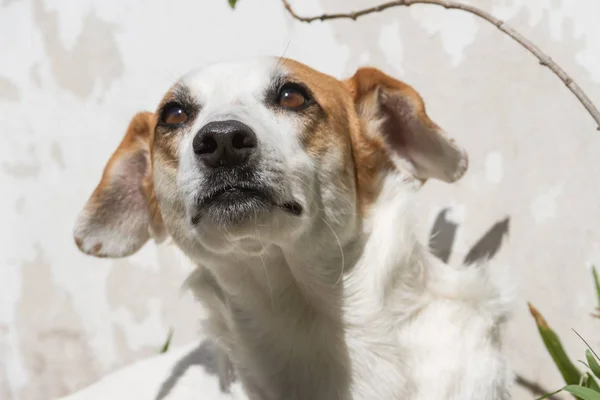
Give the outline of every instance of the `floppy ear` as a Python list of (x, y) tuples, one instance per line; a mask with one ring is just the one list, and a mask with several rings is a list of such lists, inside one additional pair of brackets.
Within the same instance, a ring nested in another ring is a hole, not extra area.
[(354, 98), (355, 105), (361, 119), (366, 122), (368, 133), (381, 135), (393, 159), (401, 160), (401, 164), (411, 172), (414, 177), (422, 181), (433, 178), (448, 182), (454, 182), (464, 174), (468, 166), (468, 157), (465, 151), (454, 143), (426, 114), (424, 102), (418, 93), (410, 86), (393, 78), (374, 68), (360, 68), (353, 77), (345, 81)]
[(154, 118), (151, 112), (141, 112), (134, 116), (122, 141), (107, 163), (100, 182), (77, 218), (74, 231), (75, 242), (82, 252), (99, 257), (123, 257), (133, 254), (143, 246), (151, 236), (160, 241), (165, 238), (165, 230), (154, 192), (150, 151), (151, 134), (154, 127)]

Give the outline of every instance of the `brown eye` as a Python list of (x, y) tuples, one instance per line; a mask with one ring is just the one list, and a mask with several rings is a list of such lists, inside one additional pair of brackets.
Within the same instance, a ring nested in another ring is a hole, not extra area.
[(300, 108), (308, 104), (309, 100), (305, 90), (301, 86), (294, 84), (287, 84), (282, 87), (279, 92), (278, 98), (278, 102), (281, 107), (292, 110)]
[(188, 116), (184, 109), (181, 105), (177, 104), (168, 104), (164, 109), (162, 116), (162, 120), (164, 124), (171, 125), (178, 125), (182, 124), (188, 120)]

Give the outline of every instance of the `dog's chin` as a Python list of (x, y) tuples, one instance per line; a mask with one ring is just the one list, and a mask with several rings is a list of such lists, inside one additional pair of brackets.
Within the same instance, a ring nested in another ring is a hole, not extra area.
[(297, 202), (286, 202), (279, 204), (269, 190), (242, 187), (233, 187), (216, 191), (209, 196), (201, 198), (197, 201), (192, 214), (191, 223), (195, 226), (201, 225), (228, 228), (250, 224), (259, 224), (263, 222), (275, 213), (282, 211), (289, 215), (298, 216), (302, 213), (302, 208)]
[(199, 200), (192, 215), (192, 225), (211, 225), (219, 227), (229, 227), (243, 224), (251, 220), (256, 220), (273, 211), (275, 204), (268, 194), (257, 190), (253, 190), (233, 188)]

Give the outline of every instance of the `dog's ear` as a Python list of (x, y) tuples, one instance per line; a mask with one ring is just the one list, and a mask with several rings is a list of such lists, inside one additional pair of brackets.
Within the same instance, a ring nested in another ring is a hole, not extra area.
[(122, 141), (107, 163), (100, 182), (77, 218), (74, 231), (75, 242), (82, 252), (98, 257), (123, 257), (133, 254), (143, 246), (151, 236), (161, 242), (166, 234), (154, 192), (150, 151), (151, 134), (154, 128), (154, 115), (149, 112), (141, 112), (134, 116)]
[(357, 112), (367, 128), (367, 134), (380, 134), (394, 160), (399, 162), (416, 178), (422, 181), (433, 178), (448, 182), (454, 182), (463, 176), (468, 166), (468, 157), (465, 151), (454, 143), (426, 114), (424, 102), (418, 93), (410, 86), (393, 78), (374, 68), (360, 68), (354, 76), (346, 80), (345, 83), (353, 96)]

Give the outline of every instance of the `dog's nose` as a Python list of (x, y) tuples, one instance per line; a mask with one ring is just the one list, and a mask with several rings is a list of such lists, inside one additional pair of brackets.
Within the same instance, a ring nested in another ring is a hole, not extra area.
[(194, 138), (192, 145), (194, 152), (201, 161), (210, 168), (238, 166), (246, 162), (250, 156), (256, 149), (257, 141), (256, 136), (252, 129), (241, 122), (233, 120), (210, 122), (201, 128)]

